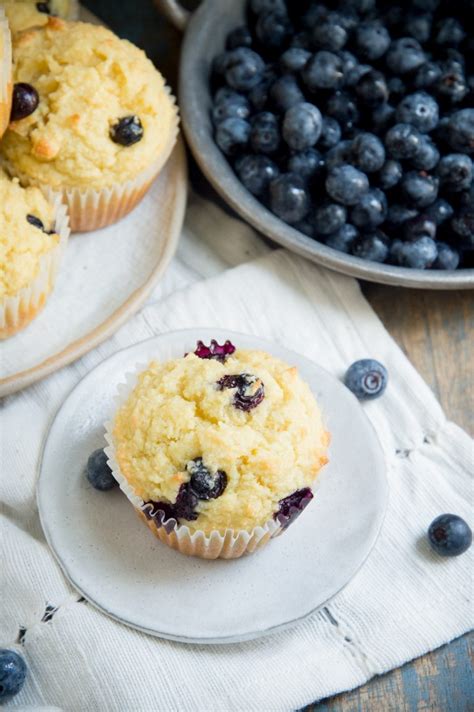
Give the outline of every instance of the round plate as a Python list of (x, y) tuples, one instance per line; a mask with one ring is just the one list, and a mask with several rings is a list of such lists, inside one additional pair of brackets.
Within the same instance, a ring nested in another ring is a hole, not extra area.
[(157, 283), (175, 252), (183, 223), (187, 192), (187, 169), (183, 142), (179, 140), (169, 160), (143, 200), (133, 212), (117, 223), (101, 230), (71, 236), (55, 287), (42, 312), (27, 328), (1, 343), (2, 357), (0, 361), (0, 397), (13, 393), (48, 375), (83, 355), (109, 337), (141, 307)]
[[(236, 176), (229, 163), (214, 141), (211, 120), (211, 99), (209, 81), (212, 59), (224, 49), (227, 32), (243, 23), (246, 4), (245, 0), (205, 0), (191, 18), (185, 37), (181, 55), (179, 97), (183, 125), (189, 145), (203, 172), (216, 190), (233, 209), (263, 234), (291, 250), (333, 270), (371, 281), (408, 287), (432, 289), (466, 289), (474, 287), (474, 269), (464, 269), (451, 271), (437, 270), (416, 270), (368, 261), (335, 250), (305, 235), (282, 221), (247, 191)], [(161, 5), (176, 5), (162, 0)]]
[[(388, 495), (384, 458), (377, 436), (357, 400), (337, 379), (304, 357), (260, 339), (217, 329), (177, 331), (147, 340), (113, 355), (88, 374), (69, 395), (57, 415), (45, 443), (37, 492), (40, 516), (46, 537), (68, 579), (90, 602), (120, 622), (157, 636), (185, 642), (224, 643), (247, 640), (284, 628), (311, 614), (331, 598), (355, 575), (373, 547), (382, 524)], [(234, 561), (189, 558), (165, 546), (145, 527), (120, 489), (99, 493), (89, 485), (83, 473), (88, 454), (105, 444), (103, 423), (113, 415), (115, 390), (127, 372), (155, 357), (161, 360), (179, 356), (194, 349), (198, 338), (208, 343), (212, 337), (221, 342), (228, 338), (239, 348), (261, 348), (297, 366), (321, 405), (332, 437), (329, 465), (324, 469), (313, 501), (289, 530), (254, 554)]]

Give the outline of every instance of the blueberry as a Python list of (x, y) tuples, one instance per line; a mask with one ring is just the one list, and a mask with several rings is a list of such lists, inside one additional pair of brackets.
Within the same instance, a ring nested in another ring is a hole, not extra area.
[(423, 171), (410, 171), (404, 174), (401, 183), (401, 188), (407, 199), (414, 208), (423, 208), (428, 206), (436, 200), (438, 194), (439, 180)]
[(271, 85), (269, 94), (277, 110), (281, 112), (287, 111), (289, 109), (293, 106), (304, 101), (304, 95), (300, 88), (298, 83), (293, 75), (283, 75), (275, 80), (273, 84)]
[(352, 143), (352, 161), (357, 168), (367, 173), (371, 173), (380, 170), (385, 161), (385, 149), (382, 143), (378, 137), (371, 133), (362, 132), (355, 137)]
[(356, 104), (352, 97), (348, 93), (341, 91), (335, 91), (329, 98), (326, 104), (326, 113), (332, 118), (336, 119), (340, 125), (343, 132), (349, 132), (359, 120), (359, 112)]
[(220, 149), (227, 155), (232, 155), (246, 148), (250, 137), (251, 128), (248, 122), (239, 118), (228, 118), (223, 121), (217, 126), (216, 135), (216, 141)]
[(432, 266), (437, 257), (437, 249), (436, 242), (432, 239), (425, 236), (417, 240), (404, 243), (401, 250), (400, 263), (403, 266), (415, 269), (426, 269)]
[(322, 50), (313, 55), (308, 61), (302, 73), (303, 80), (308, 88), (313, 91), (319, 89), (333, 89), (341, 86), (343, 82), (343, 62), (336, 54)]
[(329, 170), (326, 182), (326, 189), (328, 194), (334, 200), (345, 205), (354, 205), (358, 203), (363, 194), (366, 193), (369, 187), (369, 182), (367, 176), (362, 172), (350, 165), (337, 166)]
[(237, 409), (247, 412), (257, 407), (263, 400), (265, 396), (265, 392), (264, 383), (257, 377), (251, 374), (245, 373), (234, 375), (227, 375), (223, 377), (216, 383), (219, 390), (232, 389), (236, 389), (232, 402), (233, 406)]
[(396, 122), (410, 124), (423, 133), (431, 131), (437, 126), (439, 117), (439, 108), (437, 102), (426, 92), (420, 91), (406, 96), (400, 103), (397, 108), (396, 115)]
[(284, 72), (296, 73), (301, 71), (303, 69), (311, 55), (309, 51), (305, 49), (297, 47), (291, 47), (282, 54), (280, 58), (280, 64)]
[(11, 114), (9, 119), (12, 121), (20, 120), (29, 116), (36, 110), (39, 104), (39, 95), (35, 88), (29, 84), (25, 83), (16, 83), (13, 88)]
[(436, 11), (440, 3), (440, 0), (413, 0), (413, 6), (418, 9), (424, 11), (428, 12), (432, 12)]
[(420, 170), (424, 170), (428, 171), (433, 169), (437, 165), (440, 158), (440, 153), (436, 146), (430, 138), (426, 136), (421, 136), (420, 143), (414, 155), (410, 161), (412, 166)]
[(227, 476), (225, 472), (219, 469), (215, 473), (211, 473), (205, 466), (201, 457), (199, 457), (187, 463), (186, 469), (191, 476), (189, 484), (192, 490), (199, 499), (205, 501), (218, 498), (222, 495), (227, 485)]
[(347, 75), (350, 73), (355, 71), (357, 67), (361, 66), (358, 61), (354, 54), (346, 50), (342, 50), (337, 53), (342, 62), (342, 69), (344, 76), (345, 82), (347, 82)]
[(471, 158), (464, 154), (449, 154), (442, 157), (437, 168), (437, 174), (440, 180), (442, 189), (452, 192), (457, 192), (465, 190), (469, 188), (473, 179), (473, 167)]
[(258, 111), (262, 111), (268, 103), (270, 95), (270, 91), (277, 78), (277, 76), (270, 64), (264, 70), (263, 74), (259, 83), (250, 90), (247, 94), (249, 100), (252, 106)]
[(318, 23), (323, 21), (327, 18), (328, 14), (328, 10), (326, 6), (321, 3), (310, 3), (308, 8), (303, 14), (301, 18), (301, 23), (306, 30), (312, 30)]
[(41, 219), (36, 216), (31, 214), (27, 214), (26, 219), (28, 223), (40, 230), (45, 234), (50, 235), (55, 233), (54, 229), (49, 230), (45, 229), (45, 227)]
[(466, 521), (457, 515), (451, 514), (442, 514), (433, 520), (428, 530), (428, 538), (431, 548), (438, 554), (445, 557), (456, 556), (460, 555), (469, 549), (472, 543), (472, 532)]
[(193, 353), (198, 357), (202, 359), (211, 359), (216, 360), (222, 363), (226, 362), (227, 357), (231, 356), (237, 349), (231, 341), (227, 340), (221, 345), (214, 339), (212, 339), (209, 346), (206, 345), (199, 339), (196, 344), (196, 348)]
[(435, 239), (437, 230), (436, 223), (426, 215), (422, 214), (404, 223), (404, 236), (406, 240), (412, 241), (424, 237)]
[(436, 43), (445, 46), (455, 46), (462, 42), (466, 35), (466, 34), (462, 25), (456, 18), (450, 17), (445, 17), (438, 23), (437, 28)]
[(401, 265), (402, 256), (402, 252), (404, 243), (398, 239), (393, 239), (389, 247), (389, 252), (388, 261), (392, 264)]
[(237, 173), (244, 186), (253, 194), (257, 196), (261, 196), (265, 195), (268, 189), (270, 182), (276, 178), (279, 174), (279, 170), (276, 164), (267, 157), (262, 155), (245, 155), (237, 159), (235, 167)]
[(361, 359), (352, 364), (347, 371), (344, 377), (344, 383), (349, 390), (360, 400), (369, 400), (374, 399), (382, 395), (386, 388), (388, 380), (388, 373), (386, 368), (381, 363), (374, 359)]
[(394, 76), (387, 81), (387, 85), (391, 103), (397, 103), (406, 95), (407, 91), (407, 87), (405, 82), (399, 77)]
[(326, 245), (334, 249), (347, 253), (351, 252), (352, 245), (359, 234), (356, 228), (348, 222), (337, 231), (327, 236), (325, 241)]
[(460, 260), (460, 254), (456, 249), (446, 243), (438, 242), (437, 245), (438, 251), (438, 255), (433, 267), (435, 269), (450, 270), (454, 270), (458, 268)]
[(14, 651), (6, 649), (0, 649), (0, 701), (5, 701), (9, 698), (17, 694), (22, 688), (26, 677), (27, 667), (23, 657)]
[(288, 496), (280, 500), (278, 510), (274, 515), (274, 519), (285, 529), (292, 524), (310, 502), (313, 497), (313, 494), (310, 488), (304, 488), (294, 492)]
[(224, 86), (219, 88), (216, 92), (214, 96), (214, 105), (217, 105), (221, 103), (224, 103), (231, 99), (235, 99), (239, 100), (243, 95), (226, 86)]
[(286, 173), (275, 179), (270, 185), (270, 206), (272, 211), (283, 220), (288, 223), (295, 223), (305, 218), (309, 211), (310, 207), (310, 198), (303, 178), (292, 173)]
[(357, 85), (361, 78), (363, 76), (372, 70), (371, 65), (365, 64), (357, 64), (354, 66), (346, 69), (346, 63), (345, 61), (343, 66), (344, 80), (344, 85), (348, 87), (353, 87)]
[(410, 37), (405, 37), (396, 40), (391, 43), (386, 55), (386, 62), (389, 69), (395, 74), (403, 74), (411, 72), (415, 70), (423, 64), (427, 59), (420, 44), (414, 39)]
[(250, 32), (248, 28), (244, 26), (240, 26), (231, 31), (227, 36), (226, 45), (226, 50), (231, 50), (235, 49), (239, 47), (252, 47), (252, 37)]
[(388, 130), (385, 136), (385, 145), (390, 156), (397, 160), (404, 160), (412, 158), (416, 153), (419, 148), (421, 140), (421, 134), (409, 124), (399, 123)]
[(394, 203), (389, 206), (387, 213), (387, 222), (391, 224), (392, 226), (397, 227), (404, 224), (408, 220), (412, 219), (416, 217), (418, 213), (416, 209), (407, 207), (407, 206), (395, 203)]
[(352, 254), (355, 256), (365, 260), (373, 261), (382, 263), (387, 259), (389, 250), (388, 249), (389, 241), (386, 235), (378, 230), (376, 232), (363, 235), (354, 241), (352, 248)]
[(373, 61), (383, 56), (388, 49), (391, 41), (390, 36), (387, 30), (381, 23), (373, 21), (359, 23), (355, 33), (355, 43), (359, 56), (367, 60)]
[(474, 242), (474, 202), (472, 209), (463, 209), (456, 215), (452, 218), (450, 224), (453, 231), (462, 238), (466, 245), (471, 248), (474, 247), (473, 240)]
[(454, 212), (453, 208), (446, 200), (442, 199), (438, 199), (428, 207), (425, 211), (425, 215), (431, 219), (437, 226), (441, 224), (445, 221), (453, 216)]
[(291, 107), (285, 114), (283, 122), (282, 133), (284, 139), (291, 149), (299, 151), (309, 148), (315, 145), (321, 133), (322, 125), (322, 117), (320, 111), (312, 104), (304, 102)]
[(320, 176), (324, 170), (325, 162), (318, 150), (310, 148), (303, 151), (292, 154), (288, 161), (288, 171), (296, 174), (305, 179), (309, 179)]
[(466, 108), (452, 114), (447, 125), (447, 136), (449, 144), (455, 151), (468, 154), (474, 154), (474, 108)]
[(370, 70), (362, 75), (355, 86), (355, 91), (358, 99), (368, 107), (375, 107), (387, 101), (389, 95), (389, 91), (387, 85), (384, 75), (380, 72), (375, 70)]
[(398, 184), (401, 179), (403, 172), (401, 164), (397, 161), (389, 159), (384, 164), (378, 173), (377, 179), (378, 183), (383, 190), (388, 190)]
[(434, 88), (441, 99), (447, 100), (454, 104), (461, 102), (468, 93), (469, 90), (463, 68), (457, 61), (446, 61), (441, 66), (441, 74)]
[(382, 224), (386, 218), (387, 210), (387, 201), (384, 193), (380, 189), (372, 188), (363, 195), (360, 200), (352, 209), (350, 219), (353, 224), (359, 228), (370, 230)]
[(441, 76), (441, 69), (440, 65), (433, 61), (429, 61), (422, 65), (417, 71), (413, 79), (413, 86), (418, 89), (428, 89), (437, 83)]
[(309, 51), (312, 46), (312, 40), (309, 32), (302, 30), (304, 31), (296, 32), (292, 37), (290, 43), (290, 48), (294, 48), (303, 49)]
[(236, 118), (247, 119), (250, 114), (250, 105), (247, 99), (243, 96), (234, 92), (233, 95), (219, 101), (215, 103), (212, 112), (212, 117), (215, 125), (228, 118)]
[(51, 14), (51, 9), (49, 4), (49, 0), (46, 0), (46, 2), (36, 2), (36, 8), (38, 12), (45, 14)]
[(406, 34), (409, 35), (419, 42), (424, 43), (429, 40), (431, 33), (433, 17), (431, 13), (411, 13), (406, 16), (403, 29)]
[(108, 458), (103, 449), (97, 449), (89, 456), (86, 467), (86, 475), (89, 482), (95, 489), (102, 491), (107, 491), (117, 486), (117, 483), (107, 462)]
[(287, 11), (285, 0), (250, 0), (250, 7), (252, 11), (256, 14), (273, 12), (286, 13)]
[(395, 109), (390, 103), (383, 103), (373, 109), (371, 117), (371, 126), (378, 134), (383, 134), (389, 126), (393, 123), (393, 119), (395, 115)]
[(251, 123), (250, 142), (253, 149), (256, 153), (271, 154), (276, 152), (280, 144), (281, 136), (277, 117), (272, 112), (263, 112), (254, 116)]
[(310, 237), (314, 237), (314, 226), (310, 218), (308, 217), (295, 223), (293, 223), (292, 227), (302, 233)]
[(328, 19), (327, 20), (317, 24), (314, 28), (313, 33), (313, 39), (317, 47), (325, 50), (336, 51), (342, 49), (347, 42), (348, 34), (346, 30), (339, 24)]
[(241, 47), (229, 52), (225, 72), (225, 77), (228, 85), (235, 90), (247, 91), (253, 88), (261, 81), (265, 65), (261, 57), (255, 52), (249, 48), (245, 47)]
[(325, 163), (328, 170), (334, 167), (349, 163), (352, 159), (352, 140), (342, 140), (325, 154)]
[(360, 19), (354, 9), (347, 6), (343, 8), (342, 12), (330, 12), (326, 17), (327, 21), (332, 24), (342, 27), (348, 32), (354, 31), (360, 21)]
[(325, 116), (322, 120), (321, 134), (318, 140), (318, 146), (323, 150), (329, 150), (338, 144), (341, 139), (341, 129), (337, 121), (333, 118)]
[(335, 203), (326, 203), (316, 208), (313, 220), (315, 229), (317, 234), (326, 235), (336, 232), (345, 224), (347, 212), (344, 207)]
[(280, 50), (287, 45), (292, 33), (292, 26), (288, 16), (284, 13), (276, 11), (277, 12), (261, 12), (257, 20), (255, 28), (255, 33), (260, 43), (266, 48), (270, 50)]

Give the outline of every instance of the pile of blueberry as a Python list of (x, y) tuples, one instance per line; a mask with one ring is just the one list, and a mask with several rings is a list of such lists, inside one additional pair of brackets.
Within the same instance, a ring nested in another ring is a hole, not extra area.
[(248, 0), (247, 24), (228, 33), (226, 51), (214, 58), (212, 84), (214, 100), (212, 114), (217, 145), (227, 155), (244, 186), (286, 223), (331, 247), (367, 260), (417, 268), (454, 269), (474, 265), (474, 200), (472, 156), (474, 152), (474, 40), (467, 22), (474, 12), (474, 0), (395, 0), (394, 4), (373, 0)]

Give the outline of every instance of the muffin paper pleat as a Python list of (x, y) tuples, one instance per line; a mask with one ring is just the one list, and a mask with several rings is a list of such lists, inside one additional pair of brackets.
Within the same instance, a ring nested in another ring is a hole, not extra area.
[[(208, 534), (198, 530), (193, 532), (185, 524), (180, 524), (173, 519), (163, 521), (156, 518), (151, 519), (147, 517), (145, 512), (147, 508), (144, 501), (135, 492), (122, 473), (116, 458), (113, 434), (113, 421), (105, 424), (105, 438), (108, 444), (105, 449), (108, 459), (108, 463), (121, 489), (134, 507), (142, 520), (159, 540), (186, 555), (209, 559), (223, 558), (228, 559), (238, 558), (245, 554), (249, 554), (263, 546), (272, 538), (281, 533), (282, 528), (279, 523), (271, 519), (261, 526), (256, 527), (250, 531), (228, 529), (223, 533), (216, 530)], [(136, 365), (134, 372), (126, 374), (125, 382), (118, 386), (115, 406), (117, 410), (124, 404), (137, 382), (138, 375), (147, 365)]]
[(13, 335), (28, 325), (37, 315), (44, 305), (54, 286), (59, 267), (70, 233), (69, 220), (66, 206), (57, 197), (54, 202), (54, 218), (55, 232), (59, 235), (59, 240), (56, 246), (40, 257), (38, 274), (32, 283), (11, 296), (6, 296), (0, 299), (0, 338), (3, 339)]
[(3, 46), (3, 52), (0, 58), (0, 137), (3, 135), (9, 123), (11, 110), (12, 88), (12, 52), (11, 35), (8, 22), (5, 15), (4, 11), (0, 5), (0, 47)]

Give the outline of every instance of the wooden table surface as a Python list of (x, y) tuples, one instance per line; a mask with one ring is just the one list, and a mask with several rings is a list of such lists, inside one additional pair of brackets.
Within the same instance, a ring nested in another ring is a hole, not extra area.
[[(474, 435), (473, 395), (474, 292), (440, 292), (402, 289), (364, 282), (363, 292), (391, 334), (436, 394), (449, 418)], [(370, 681), (361, 688), (319, 702), (306, 708), (307, 712), (462, 712), (474, 711), (474, 687), (471, 661), (474, 661), (473, 636), (467, 635), (398, 669)], [(180, 34), (160, 17), (150, 0), (135, 0), (120, 4), (113, 0), (86, 0), (82, 3), (96, 14), (122, 37), (126, 37), (145, 49), (172, 85), (176, 86)], [(219, 200), (194, 167), (191, 173), (196, 188)], [(192, 6), (197, 4), (191, 0), (184, 5)]]

